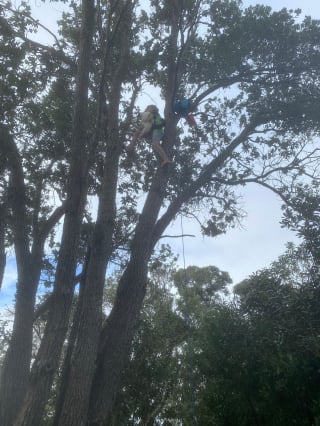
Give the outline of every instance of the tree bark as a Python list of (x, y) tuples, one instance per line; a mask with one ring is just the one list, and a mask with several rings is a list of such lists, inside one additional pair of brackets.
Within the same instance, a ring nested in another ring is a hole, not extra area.
[[(139, 220), (131, 246), (131, 258), (118, 286), (115, 303), (101, 334), (96, 369), (91, 392), (88, 419), (88, 426), (105, 425), (107, 420), (110, 417), (120, 383), (121, 374), (126, 362), (138, 315), (141, 309), (146, 290), (148, 262), (153, 249), (151, 235), (165, 196), (165, 191), (168, 180), (168, 171), (160, 167), (155, 174), (149, 193)], [(176, 119), (171, 108), (176, 78), (176, 70), (178, 27), (179, 17), (174, 16), (172, 30), (169, 41), (170, 58), (167, 73), (168, 77), (166, 91), (166, 108), (165, 112), (166, 124), (164, 139), (164, 146), (167, 153), (171, 156), (176, 137)]]
[(29, 374), (32, 351), (33, 313), (35, 301), (35, 295), (40, 275), (43, 246), (39, 241), (34, 241), (33, 251), (30, 253), (30, 243), (28, 235), (28, 220), (26, 208), (27, 200), (21, 157), (12, 137), (6, 127), (2, 125), (0, 129), (1, 139), (4, 145), (10, 172), (8, 203), (12, 213), (12, 225), (18, 273), (18, 277), (16, 297), (15, 314), (12, 335), (2, 369), (0, 395), (0, 423), (4, 425), (11, 425), (24, 397)]
[[(118, 25), (118, 29), (121, 36), (121, 57), (118, 65), (114, 71), (114, 78), (112, 82), (108, 114), (107, 146), (101, 191), (99, 197), (98, 215), (91, 244), (89, 261), (84, 288), (83, 302), (77, 339), (73, 354), (72, 363), (64, 397), (64, 403), (57, 424), (61, 426), (76, 426), (85, 423), (87, 416), (91, 386), (94, 374), (98, 346), (102, 323), (102, 315), (103, 293), (107, 264), (112, 252), (112, 239), (114, 228), (116, 212), (115, 203), (117, 190), (118, 166), (121, 149), (121, 142), (119, 138), (119, 107), (123, 77), (128, 68), (129, 46), (129, 33), (131, 26), (131, 17), (132, 13), (129, 1), (124, 1), (120, 13), (121, 21)], [(104, 81), (103, 74), (100, 79)]]
[(101, 425), (105, 424), (105, 420), (110, 415), (118, 387), (123, 366), (126, 359), (129, 345), (132, 339), (135, 321), (140, 310), (143, 299), (145, 295), (146, 286), (147, 262), (142, 259), (138, 262), (133, 259), (128, 266), (119, 284), (117, 295), (117, 302), (108, 319), (107, 324), (103, 331), (103, 347), (100, 348), (90, 401), (90, 408), (88, 425)]
[(168, 178), (165, 171), (160, 167), (156, 175), (138, 224), (134, 238), (131, 245), (131, 258), (118, 286), (115, 303), (101, 334), (95, 374), (90, 399), (88, 426), (105, 425), (106, 419), (110, 416), (119, 386), (122, 371), (126, 362), (135, 327), (136, 321), (142, 305), (146, 290), (148, 262), (152, 251), (151, 242), (152, 230), (163, 201), (165, 193), (164, 189)]
[(80, 42), (80, 49), (73, 123), (73, 134), (72, 157), (69, 177), (66, 210), (60, 251), (58, 260), (54, 290), (53, 302), (49, 313), (45, 331), (36, 360), (33, 365), (26, 396), (23, 406), (15, 423), (16, 426), (26, 425), (31, 426), (41, 424), (44, 408), (48, 398), (53, 379), (58, 367), (62, 347), (66, 334), (73, 295), (73, 282), (75, 273), (78, 243), (87, 190), (87, 131), (89, 68), (91, 53), (92, 36), (94, 24), (94, 0), (83, 0), (82, 7), (83, 12)]
[[(96, 371), (91, 394), (88, 425), (93, 426), (106, 424), (106, 420), (110, 417), (120, 382), (121, 372), (124, 367), (133, 335), (135, 323), (143, 302), (146, 288), (147, 266), (153, 248), (167, 226), (173, 220), (183, 203), (188, 201), (211, 177), (213, 172), (220, 168), (231, 153), (245, 140), (252, 130), (253, 125), (247, 127), (230, 145), (192, 184), (173, 201), (165, 215), (157, 222), (158, 215), (164, 198), (168, 178), (165, 171), (161, 169), (156, 173), (137, 227), (131, 247), (131, 259), (120, 281), (113, 309), (101, 334), (101, 341), (98, 355)], [(176, 118), (172, 110), (173, 96), (176, 92), (177, 74), (179, 70), (177, 61), (178, 55), (179, 17), (177, 10), (173, 4), (172, 13), (172, 24), (168, 50), (169, 60), (167, 74), (168, 78), (165, 93), (166, 106), (165, 110), (166, 124), (164, 139), (164, 147), (169, 156), (172, 152), (176, 137)]]
[(81, 279), (79, 285), (79, 291), (78, 298), (74, 314), (71, 316), (72, 324), (70, 332), (68, 336), (68, 342), (65, 355), (63, 361), (62, 371), (60, 375), (57, 393), (57, 397), (55, 405), (55, 416), (53, 422), (53, 426), (58, 426), (59, 420), (64, 402), (65, 394), (67, 388), (70, 375), (71, 365), (72, 359), (72, 355), (76, 342), (79, 330), (79, 326), (81, 313), (84, 299), (84, 288), (90, 255), (90, 247), (88, 247), (81, 275)]
[(32, 352), (33, 322), (33, 310), (35, 302), (35, 294), (40, 275), (41, 261), (41, 257), (36, 260), (32, 260), (30, 256), (24, 266), (17, 284), (15, 315), (11, 340), (2, 369), (1, 382), (1, 411), (0, 420), (2, 425), (11, 425), (23, 400), (27, 386), (30, 370), (30, 363)]

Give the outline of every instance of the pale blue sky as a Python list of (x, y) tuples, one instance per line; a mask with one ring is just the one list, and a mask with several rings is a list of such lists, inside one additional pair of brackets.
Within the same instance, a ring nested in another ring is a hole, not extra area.
[(248, 5), (261, 4), (271, 6), (273, 10), (278, 10), (285, 7), (288, 9), (301, 9), (304, 16), (305, 15), (309, 15), (317, 19), (320, 19), (320, 4), (319, 0), (273, 0), (257, 1), (243, 0), (243, 4), (246, 8)]

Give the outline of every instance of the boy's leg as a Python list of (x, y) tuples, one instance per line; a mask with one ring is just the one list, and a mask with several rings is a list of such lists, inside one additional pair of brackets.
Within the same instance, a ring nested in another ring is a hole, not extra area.
[(162, 161), (161, 167), (171, 162), (168, 157), (166, 153), (158, 141), (153, 140), (152, 142), (152, 146), (154, 150), (160, 157)]

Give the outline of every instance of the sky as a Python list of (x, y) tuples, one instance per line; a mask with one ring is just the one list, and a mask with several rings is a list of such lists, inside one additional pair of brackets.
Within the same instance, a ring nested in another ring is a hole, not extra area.
[[(299, 243), (298, 237), (291, 231), (280, 226), (281, 216), (281, 201), (271, 192), (263, 188), (258, 188), (253, 184), (241, 189), (242, 201), (242, 208), (246, 211), (247, 215), (239, 228), (229, 230), (226, 234), (213, 238), (198, 236), (184, 238), (184, 252), (186, 265), (193, 264), (200, 266), (214, 265), (228, 272), (235, 284), (247, 277), (259, 269), (266, 267), (285, 251), (286, 244), (290, 241)], [(302, 14), (311, 16), (316, 19), (320, 19), (320, 0), (266, 0), (258, 1), (243, 0), (244, 8), (258, 3), (270, 6), (275, 10), (279, 10), (285, 7), (289, 9), (302, 9)], [(180, 255), (180, 265), (183, 265), (183, 256), (182, 242), (171, 239), (166, 240)], [(194, 226), (187, 222), (183, 224), (184, 234), (193, 234), (195, 230)]]
[[(227, 271), (235, 284), (262, 268), (266, 267), (285, 251), (286, 245), (290, 240), (298, 244), (299, 240), (295, 233), (280, 226), (281, 216), (281, 201), (271, 192), (263, 188), (258, 188), (253, 184), (241, 189), (241, 204), (247, 215), (239, 228), (229, 230), (226, 234), (214, 238), (202, 237), (193, 223), (189, 223), (183, 220), (183, 228), (184, 234), (195, 234), (197, 237), (184, 237), (184, 254), (186, 266), (194, 264), (198, 266), (214, 265), (222, 270)], [(279, 10), (285, 7), (289, 9), (302, 9), (302, 15), (309, 15), (316, 19), (320, 19), (320, 0), (314, 0), (269, 0), (255, 1), (243, 0), (244, 8), (258, 3), (270, 6), (275, 10)], [(180, 256), (179, 263), (181, 267), (184, 263), (182, 240), (167, 238), (159, 241), (169, 243)], [(177, 224), (167, 230), (166, 234), (175, 234), (179, 228), (180, 218)]]
[[(286, 243), (290, 241), (298, 243), (298, 239), (294, 233), (281, 227), (279, 223), (281, 219), (281, 202), (275, 195), (263, 188), (258, 189), (253, 184), (241, 189), (241, 205), (247, 214), (240, 227), (230, 230), (224, 235), (214, 238), (202, 237), (194, 223), (186, 220), (182, 221), (184, 234), (191, 234), (195, 237), (184, 237), (184, 257), (182, 240), (178, 238), (161, 238), (160, 243), (169, 243), (172, 247), (173, 251), (179, 255), (179, 266), (183, 266), (185, 259), (185, 264), (201, 266), (214, 265), (229, 273), (235, 284), (257, 270), (267, 266), (284, 252)], [(260, 2), (243, 0), (244, 7), (259, 3), (271, 6), (275, 11), (285, 7), (292, 9), (301, 8), (303, 15), (308, 15), (320, 20), (320, 0), (265, 0)], [(56, 20), (63, 9), (62, 4), (47, 1), (45, 5), (41, 0), (28, 0), (33, 10), (33, 16), (45, 26), (54, 32), (56, 28)], [(13, 297), (16, 278), (16, 274), (14, 258), (11, 256), (8, 261), (2, 290), (0, 294), (0, 308), (11, 303)], [(177, 223), (167, 229), (165, 233), (175, 235), (181, 233), (180, 217)], [(40, 42), (49, 43), (47, 34), (40, 32)], [(21, 1), (13, 0), (14, 5), (18, 5)]]

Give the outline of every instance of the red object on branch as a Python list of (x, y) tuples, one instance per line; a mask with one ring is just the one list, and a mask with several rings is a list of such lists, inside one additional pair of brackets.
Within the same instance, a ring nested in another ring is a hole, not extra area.
[(197, 124), (193, 114), (191, 113), (189, 113), (187, 117), (187, 121), (190, 126), (196, 126)]

